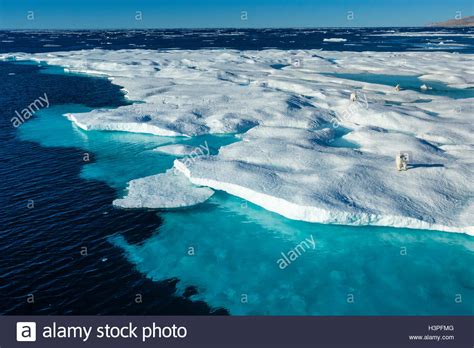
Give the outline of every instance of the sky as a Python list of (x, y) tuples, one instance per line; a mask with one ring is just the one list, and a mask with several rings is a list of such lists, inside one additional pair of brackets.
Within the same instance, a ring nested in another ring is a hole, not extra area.
[(5, 29), (100, 29), (141, 28), (207, 28), (222, 27), (245, 28), (293, 27), (363, 27), (386, 26), (421, 26), (436, 21), (442, 21), (462, 16), (474, 15), (474, 0), (19, 0), (0, 0), (0, 28)]

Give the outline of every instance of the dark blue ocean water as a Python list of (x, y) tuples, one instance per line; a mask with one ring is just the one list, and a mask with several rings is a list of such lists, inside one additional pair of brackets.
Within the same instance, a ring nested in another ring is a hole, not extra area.
[[(459, 28), (455, 29), (437, 28), (319, 28), (317, 29), (211, 29), (189, 30), (185, 29), (153, 30), (146, 30), (58, 31), (0, 31), (0, 52), (40, 52), (63, 51), (98, 48), (115, 50), (139, 48), (146, 49), (175, 49), (228, 48), (243, 50), (258, 50), (267, 48), (290, 49), (318, 49), (344, 51), (428, 51), (435, 50), (474, 53), (474, 28)], [(346, 40), (342, 42), (323, 41), (332, 38), (340, 38)]]
[[(119, 234), (134, 245), (152, 236), (161, 220), (154, 212), (117, 210), (112, 208), (111, 203), (116, 196), (115, 191), (102, 182), (80, 179), (79, 174), (83, 165), (84, 151), (78, 148), (45, 148), (33, 142), (20, 141), (16, 130), (9, 121), (15, 110), (21, 110), (26, 102), (46, 93), (49, 97), (51, 105), (82, 104), (91, 107), (116, 106), (123, 105), (125, 101), (118, 87), (103, 79), (38, 73), (40, 69), (33, 65), (22, 65), (0, 62), (0, 227), (0, 313), (16, 314), (209, 314), (209, 309), (203, 302), (192, 302), (180, 297), (173, 296), (175, 280), (155, 283), (138, 273), (123, 256), (121, 251), (106, 240), (109, 236)], [(136, 304), (137, 293), (143, 295), (143, 304)], [(81, 256), (82, 247), (87, 247), (87, 256)], [(27, 303), (30, 294), (34, 294), (34, 303)], [(95, 154), (90, 154), (92, 164)]]
[[(119, 88), (106, 79), (59, 73), (47, 74), (43, 67), (0, 61), (0, 314), (217, 314), (247, 314), (303, 313), (318, 314), (472, 314), (474, 299), (472, 238), (466, 235), (389, 228), (329, 226), (290, 221), (219, 192), (210, 201), (195, 208), (171, 212), (138, 210), (128, 211), (114, 209), (110, 203), (120, 195), (127, 180), (151, 174), (149, 164), (157, 162), (157, 173), (172, 164), (172, 158), (150, 156), (149, 147), (162, 139), (138, 135), (77, 131), (61, 114), (83, 108), (116, 107), (127, 103)], [(205, 47), (247, 49), (279, 48), (286, 49), (321, 48), (329, 50), (377, 51), (442, 50), (463, 53), (474, 53), (472, 29), (391, 29), (212, 30), (86, 31), (0, 32), (0, 52), (37, 52), (99, 48), (114, 49), (150, 48), (196, 49)], [(273, 268), (273, 257), (310, 234), (321, 241), (316, 254), (302, 260), (290, 271), (282, 273)], [(45, 93), (52, 105), (16, 130), (10, 122), (15, 110), (20, 110)], [(200, 256), (192, 262), (182, 254), (190, 246), (197, 246)], [(347, 308), (347, 292), (354, 292), (358, 299), (355, 305)], [(208, 139), (218, 147), (233, 139)], [(250, 305), (240, 303), (242, 293), (249, 294)], [(346, 38), (345, 42), (324, 42), (323, 38)], [(414, 33), (428, 30), (436, 33), (423, 36), (409, 36)], [(408, 257), (400, 257), (400, 247), (408, 247)], [(463, 304), (457, 304), (453, 299), (459, 293), (463, 295)], [(137, 293), (143, 297), (143, 303), (136, 303)], [(218, 303), (227, 303), (229, 308), (220, 309)], [(87, 256), (80, 255), (83, 247), (87, 248)], [(27, 302), (30, 294), (34, 295), (34, 303)], [(90, 156), (90, 161), (84, 162), (84, 153)]]

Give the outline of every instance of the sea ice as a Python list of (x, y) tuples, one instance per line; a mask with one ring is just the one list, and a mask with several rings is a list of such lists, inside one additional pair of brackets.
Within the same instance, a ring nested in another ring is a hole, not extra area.
[[(66, 116), (82, 129), (115, 130), (171, 136), (181, 135), (189, 137), (214, 133), (240, 133), (241, 141), (222, 147), (217, 155), (176, 160), (173, 175), (154, 176), (131, 181), (127, 198), (114, 202), (120, 206), (172, 207), (199, 203), (212, 193), (207, 189), (190, 186), (189, 182), (238, 196), (291, 219), (313, 222), (360, 225), (379, 225), (459, 232), (474, 234), (474, 172), (472, 153), (474, 127), (473, 98), (454, 99), (441, 95), (426, 95), (421, 91), (402, 89), (396, 92), (395, 87), (340, 78), (327, 74), (344, 73), (417, 76), (422, 80), (442, 82), (453, 88), (474, 88), (474, 56), (439, 52), (328, 52), (317, 50), (273, 50), (251, 51), (221, 50), (174, 50), (170, 51), (130, 50), (109, 51), (96, 49), (72, 52), (0, 54), (0, 59), (36, 60), (64, 67), (73, 72), (91, 73), (108, 76), (113, 83), (123, 87), (128, 99), (141, 102), (113, 109), (100, 109), (89, 112), (71, 114)], [(412, 153), (408, 172), (397, 172), (394, 158), (399, 151)], [(358, 145), (353, 147), (332, 146), (341, 136), (341, 129), (345, 129), (343, 139)], [(184, 154), (186, 149), (174, 146), (167, 150), (174, 155)], [(348, 97), (355, 91), (358, 97), (352, 103)], [(276, 69), (271, 66), (286, 63), (286, 68)]]
[(112, 205), (123, 208), (177, 208), (195, 205), (204, 202), (214, 194), (213, 190), (206, 187), (198, 187), (192, 184), (181, 175), (177, 174), (172, 169), (164, 173), (138, 179), (130, 181), (127, 188), (128, 192), (124, 198), (114, 200)]
[(347, 40), (348, 39), (340, 38), (324, 38), (323, 41), (326, 42), (346, 42)]
[(172, 144), (170, 145), (166, 145), (158, 147), (153, 151), (155, 151), (171, 155), (178, 157), (187, 156), (197, 156), (201, 154), (204, 155), (209, 155), (209, 148), (204, 145), (197, 147), (192, 146), (183, 144)]

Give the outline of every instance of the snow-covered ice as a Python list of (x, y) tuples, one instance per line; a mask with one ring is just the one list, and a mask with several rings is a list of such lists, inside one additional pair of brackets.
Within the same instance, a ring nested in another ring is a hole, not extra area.
[(180, 208), (195, 205), (204, 202), (213, 195), (214, 191), (206, 187), (196, 187), (181, 175), (177, 175), (175, 170), (171, 169), (164, 173), (142, 178), (130, 181), (127, 188), (128, 192), (124, 198), (114, 200), (113, 205), (122, 208)]
[(182, 144), (172, 144), (170, 145), (165, 145), (157, 147), (154, 151), (160, 152), (178, 157), (187, 156), (197, 156), (201, 154), (204, 155), (208, 155), (209, 150), (207, 148), (207, 153), (204, 151), (206, 150), (204, 146), (198, 147)]
[(340, 38), (324, 38), (323, 41), (326, 42), (346, 42), (347, 40), (348, 39)]
[[(359, 225), (367, 224), (474, 233), (474, 169), (472, 157), (474, 126), (473, 99), (456, 99), (409, 90), (396, 91), (394, 87), (355, 81), (327, 75), (323, 73), (364, 73), (418, 76), (429, 85), (429, 80), (440, 81), (454, 88), (474, 88), (474, 56), (440, 52), (328, 52), (317, 50), (274, 50), (252, 51), (221, 50), (169, 51), (134, 50), (109, 51), (96, 49), (71, 52), (28, 54), (1, 54), (0, 58), (30, 59), (64, 67), (70, 71), (108, 76), (114, 84), (122, 86), (129, 99), (141, 102), (121, 107), (66, 115), (70, 120), (83, 129), (114, 130), (172, 136), (193, 136), (214, 133), (240, 133), (241, 141), (222, 147), (217, 155), (176, 160), (173, 175), (155, 176), (131, 181), (127, 198), (113, 202), (119, 206), (166, 207), (196, 204), (210, 194), (210, 190), (189, 183), (228, 192), (289, 218), (313, 222)], [(395, 167), (395, 155), (400, 151), (410, 152), (412, 168), (405, 172), (398, 172)], [(186, 154), (188, 149), (173, 146), (164, 150), (177, 156)], [(342, 147), (336, 143), (341, 138), (358, 146)], [(356, 90), (357, 102), (349, 102), (349, 95)], [(295, 60), (302, 62), (298, 67), (290, 65)], [(271, 68), (276, 64), (285, 65), (280, 69)]]

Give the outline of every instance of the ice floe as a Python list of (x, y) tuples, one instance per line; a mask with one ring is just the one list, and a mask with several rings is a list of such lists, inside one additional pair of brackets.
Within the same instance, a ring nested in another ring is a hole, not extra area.
[[(452, 99), (442, 95), (430, 95), (428, 100), (421, 90), (407, 90), (400, 82), (400, 92), (392, 86), (351, 80), (327, 75), (337, 73), (359, 73), (407, 76), (418, 76), (421, 80), (443, 82), (453, 88), (474, 88), (474, 56), (439, 52), (328, 52), (317, 50), (282, 51), (273, 49), (258, 51), (217, 50), (171, 51), (131, 50), (110, 51), (96, 50), (32, 54), (1, 54), (0, 59), (36, 60), (64, 67), (73, 72), (107, 75), (113, 83), (123, 87), (128, 99), (141, 102), (113, 109), (100, 109), (66, 116), (83, 130), (105, 130), (147, 133), (168, 136), (194, 136), (215, 133), (240, 133), (241, 141), (222, 147), (216, 156), (195, 156), (190, 160), (176, 160), (173, 175), (165, 174), (131, 181), (127, 198), (113, 202), (120, 206), (173, 207), (199, 203), (211, 194), (209, 190), (189, 183), (227, 192), (291, 219), (313, 222), (359, 225), (378, 225), (474, 233), (474, 167), (471, 159), (474, 129), (473, 98)], [(401, 151), (411, 152), (411, 166), (407, 172), (397, 172), (394, 157)], [(189, 148), (172, 146), (164, 150), (176, 156), (185, 155)], [(340, 146), (341, 129), (345, 129), (343, 139), (358, 145), (353, 147)], [(358, 97), (352, 103), (348, 97), (355, 91)], [(274, 69), (275, 64), (288, 64), (282, 69)], [(297, 66), (291, 64), (295, 60), (302, 62)]]
[(181, 175), (177, 175), (175, 171), (171, 169), (164, 173), (138, 179), (130, 181), (127, 188), (128, 192), (124, 198), (114, 200), (112, 205), (123, 208), (178, 208), (196, 205), (205, 201), (213, 195), (214, 191), (206, 187), (198, 187), (192, 184)]
[(340, 38), (324, 38), (323, 41), (326, 42), (346, 42), (347, 40), (348, 39)]
[(178, 157), (185, 156), (194, 156), (194, 154), (198, 155), (200, 154), (204, 155), (209, 154), (209, 148), (206, 148), (206, 146), (195, 147), (193, 146), (182, 144), (174, 144), (170, 145), (166, 145), (158, 147), (153, 151), (155, 151), (171, 155)]

